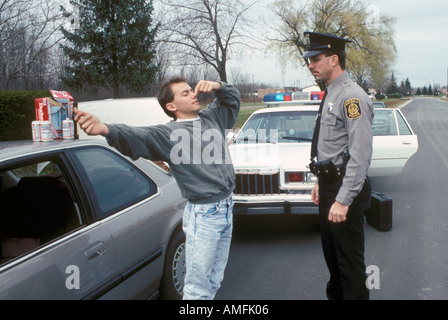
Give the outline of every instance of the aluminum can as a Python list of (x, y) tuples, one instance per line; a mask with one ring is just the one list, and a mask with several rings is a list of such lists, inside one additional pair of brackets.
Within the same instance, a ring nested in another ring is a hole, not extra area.
[(72, 120), (67, 119), (62, 122), (63, 135), (63, 139), (74, 139), (74, 121)]
[(40, 141), (46, 142), (44, 141), (52, 141), (53, 139), (53, 126), (50, 121), (43, 121), (39, 123), (39, 127), (40, 135), (39, 133)]
[(40, 128), (39, 123), (40, 125), (41, 121), (32, 121), (31, 125), (32, 129), (32, 135), (33, 141), (40, 141)]

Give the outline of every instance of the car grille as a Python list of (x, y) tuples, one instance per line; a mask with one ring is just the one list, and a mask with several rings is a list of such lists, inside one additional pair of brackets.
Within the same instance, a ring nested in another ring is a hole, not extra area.
[(280, 194), (281, 192), (280, 188), (279, 175), (278, 173), (270, 175), (252, 174), (236, 174), (236, 183), (234, 193), (236, 195), (269, 195)]

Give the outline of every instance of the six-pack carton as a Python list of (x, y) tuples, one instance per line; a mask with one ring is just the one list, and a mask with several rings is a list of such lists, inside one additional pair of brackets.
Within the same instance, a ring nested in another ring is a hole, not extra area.
[(73, 116), (73, 111), (74, 99), (68, 92), (64, 91), (50, 90), (52, 97), (41, 98), (35, 99), (35, 105), (36, 121), (50, 121), (55, 129), (55, 139), (62, 139), (63, 135), (62, 121), (68, 119), (72, 120)]

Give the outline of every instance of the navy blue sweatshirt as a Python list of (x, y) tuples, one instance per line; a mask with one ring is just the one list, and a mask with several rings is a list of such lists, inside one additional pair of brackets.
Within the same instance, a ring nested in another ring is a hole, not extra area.
[(193, 203), (209, 203), (218, 201), (226, 198), (232, 194), (235, 181), (235, 174), (226, 142), (226, 134), (234, 125), (240, 109), (240, 94), (235, 87), (222, 83), (222, 88), (214, 92), (216, 99), (199, 113), (199, 119), (186, 121), (174, 121), (161, 125), (142, 127), (134, 127), (123, 124), (108, 124), (109, 132), (106, 138), (108, 143), (124, 154), (135, 160), (141, 157), (154, 161), (160, 160), (169, 163), (172, 174), (175, 178), (184, 198)]

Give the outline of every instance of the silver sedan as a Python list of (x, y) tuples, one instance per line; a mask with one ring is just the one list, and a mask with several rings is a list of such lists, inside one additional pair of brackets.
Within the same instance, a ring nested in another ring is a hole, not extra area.
[(173, 177), (154, 163), (141, 159), (132, 162), (102, 141), (96, 140), (61, 140), (50, 142), (0, 142), (0, 236), (1, 240), (0, 273), (0, 299), (153, 299), (159, 297), (170, 299), (181, 299), (184, 269), (184, 238), (181, 221), (185, 203)]

